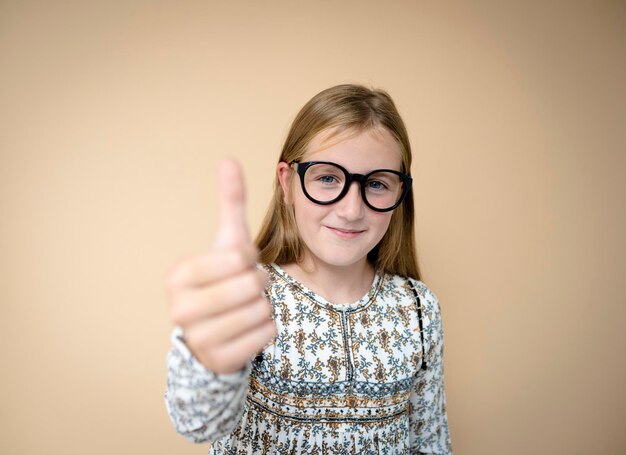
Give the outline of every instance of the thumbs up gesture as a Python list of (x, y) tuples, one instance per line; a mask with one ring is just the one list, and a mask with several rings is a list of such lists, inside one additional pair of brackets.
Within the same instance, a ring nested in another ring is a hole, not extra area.
[(250, 239), (245, 218), (245, 190), (242, 174), (238, 163), (233, 160), (224, 160), (220, 165), (218, 171), (219, 223), (213, 247), (206, 254), (181, 261), (170, 273), (167, 282), (172, 322), (183, 329), (185, 342), (194, 356), (208, 369), (219, 374), (231, 373), (239, 370), (275, 336), (275, 326), (271, 318), (271, 306), (262, 293), (267, 282), (267, 274), (256, 269), (255, 265), (259, 251)]

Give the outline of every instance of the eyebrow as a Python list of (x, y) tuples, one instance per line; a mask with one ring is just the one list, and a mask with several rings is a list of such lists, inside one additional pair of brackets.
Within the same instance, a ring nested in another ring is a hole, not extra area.
[(368, 170), (360, 172), (354, 172), (347, 166), (343, 164), (328, 160), (307, 159), (297, 160), (292, 161), (292, 163), (296, 162), (300, 164), (311, 162), (320, 162), (329, 163), (340, 166), (345, 169), (351, 174), (367, 175), (368, 174), (377, 171), (387, 170), (391, 170), (402, 173), (408, 175), (410, 175), (403, 170), (403, 164), (401, 163), (400, 169), (396, 169), (392, 167), (386, 166), (388, 167), (383, 167), (371, 168)]

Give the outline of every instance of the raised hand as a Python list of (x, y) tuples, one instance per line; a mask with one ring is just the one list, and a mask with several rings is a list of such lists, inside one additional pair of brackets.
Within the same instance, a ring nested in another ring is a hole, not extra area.
[(218, 170), (219, 223), (213, 247), (206, 254), (188, 259), (179, 263), (168, 276), (167, 285), (170, 301), (172, 322), (182, 327), (186, 344), (197, 359), (206, 367), (216, 373), (231, 373), (239, 370), (275, 336), (275, 326), (271, 318), (271, 306), (262, 293), (267, 281), (267, 274), (254, 268), (259, 252), (250, 239), (245, 218), (245, 189), (240, 167), (236, 161), (228, 159), (221, 163)]

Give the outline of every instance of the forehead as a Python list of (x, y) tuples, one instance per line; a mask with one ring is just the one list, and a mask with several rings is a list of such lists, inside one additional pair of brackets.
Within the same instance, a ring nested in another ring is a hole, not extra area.
[(400, 145), (386, 128), (378, 127), (359, 131), (355, 130), (347, 130), (339, 132), (331, 130), (321, 132), (312, 139), (301, 161), (309, 161), (314, 160), (335, 162), (343, 166), (352, 172), (364, 172), (370, 170), (384, 168), (401, 170), (403, 159)]

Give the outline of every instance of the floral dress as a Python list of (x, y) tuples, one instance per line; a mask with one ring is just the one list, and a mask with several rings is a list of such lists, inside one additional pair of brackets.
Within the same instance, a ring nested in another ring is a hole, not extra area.
[(273, 306), (278, 336), (240, 372), (222, 375), (209, 371), (193, 357), (183, 342), (181, 329), (175, 328), (172, 337), (172, 348), (168, 356), (168, 380), (165, 400), (168, 412), (177, 431), (194, 442), (212, 441), (210, 454), (451, 454), (443, 379), (443, 333), (439, 306), (436, 297), (422, 282), (394, 275), (377, 273), (368, 293), (357, 302), (341, 305), (331, 303), (302, 285), (276, 264), (263, 265), (271, 277), (266, 292)]

